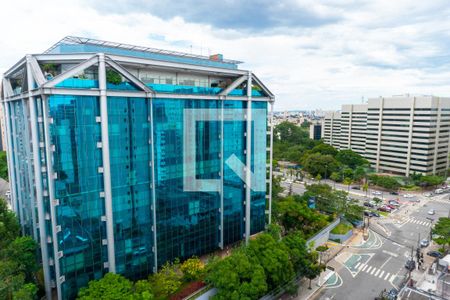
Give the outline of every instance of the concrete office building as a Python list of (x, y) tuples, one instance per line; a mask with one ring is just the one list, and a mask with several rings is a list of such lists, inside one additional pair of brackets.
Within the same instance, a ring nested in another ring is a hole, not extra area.
[(13, 209), (19, 217), (23, 233), (32, 236), (40, 243), (47, 298), (74, 299), (79, 288), (109, 272), (119, 273), (131, 279), (145, 278), (167, 261), (202, 255), (249, 237), (263, 230), (270, 221), (271, 193), (272, 126), (268, 126), (267, 115), (273, 106), (274, 96), (252, 72), (238, 69), (238, 61), (224, 60), (220, 54), (208, 57), (76, 37), (66, 37), (42, 54), (27, 55), (6, 72), (2, 84), (2, 104), (4, 108)]
[[(359, 105), (343, 105), (340, 113), (329, 113), (324, 120), (324, 141), (340, 149), (351, 149), (367, 158), (376, 172), (399, 174), (407, 176), (413, 172), (425, 174), (443, 174), (449, 167), (450, 119), (450, 98), (443, 98), (431, 96), (411, 96), (407, 95), (384, 98), (373, 98), (368, 100), (367, 104)], [(339, 124), (334, 129), (332, 124)]]
[(310, 129), (309, 134), (310, 139), (316, 140), (320, 140), (322, 137), (322, 123), (320, 122), (318, 123), (313, 123), (310, 125)]

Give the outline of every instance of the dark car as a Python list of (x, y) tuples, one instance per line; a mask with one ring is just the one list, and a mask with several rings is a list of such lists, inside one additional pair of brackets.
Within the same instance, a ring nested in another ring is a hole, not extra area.
[(399, 193), (395, 191), (390, 192), (391, 195), (399, 195)]
[(371, 212), (369, 211), (364, 211), (364, 216), (371, 217), (372, 217)]
[(372, 212), (370, 213), (372, 217), (380, 217), (380, 215), (379, 214), (375, 212)]
[(414, 270), (416, 266), (416, 264), (414, 260), (408, 260), (405, 264), (405, 268), (410, 271)]
[(378, 210), (384, 212), (391, 212), (392, 209), (390, 207), (386, 206), (382, 205), (384, 206), (379, 207)]
[(358, 186), (352, 186), (351, 189), (358, 190), (362, 189)]
[(426, 253), (428, 254), (427, 255), (432, 257), (439, 258), (439, 259), (443, 258), (443, 254), (438, 251), (430, 251)]
[(368, 202), (364, 202), (363, 205), (367, 207), (374, 208), (374, 205), (372, 203)]

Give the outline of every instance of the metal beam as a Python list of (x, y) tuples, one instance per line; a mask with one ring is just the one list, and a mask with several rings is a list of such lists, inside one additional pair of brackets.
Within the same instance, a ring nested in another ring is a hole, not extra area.
[[(28, 76), (29, 78), (31, 74), (33, 76), (32, 77), (39, 87), (41, 86), (47, 81), (43, 74), (41, 69), (36, 59), (31, 55), (27, 55), (26, 57), (27, 63), (27, 70)], [(33, 83), (35, 82), (29, 80), (28, 83), (29, 87), (27, 88), (30, 90), (34, 89)]]
[(151, 188), (152, 186), (152, 206), (153, 236), (154, 258), (154, 265), (153, 272), (156, 273), (158, 268), (157, 235), (156, 209), (157, 202), (156, 201), (155, 166), (155, 158), (154, 151), (155, 153), (154, 135), (153, 100), (152, 98), (149, 99), (150, 105), (150, 119), (151, 127), (150, 125), (151, 132), (150, 130), (151, 153), (151, 165), (152, 183)]
[(269, 226), (271, 224), (272, 204), (272, 191), (273, 177), (272, 179), (273, 173), (273, 137), (274, 123), (273, 119), (274, 113), (273, 109), (274, 105), (272, 102), (270, 105), (271, 106), (270, 117), (270, 145), (269, 164), (270, 162), (269, 171), (269, 206), (269, 211), (268, 222)]
[(221, 106), (221, 124), (220, 143), (221, 147), (220, 158), (220, 177), (221, 181), (220, 188), (220, 245), (219, 245), (221, 249), (224, 249), (224, 100), (222, 100), (221, 102), (220, 100)]
[(130, 81), (142, 90), (142, 91), (155, 94), (155, 92), (144, 84), (142, 81), (137, 78), (127, 70), (120, 65), (113, 61), (113, 60), (106, 56), (105, 58), (105, 62), (114, 69), (127, 79)]
[(98, 71), (99, 77), (100, 99), (101, 130), (102, 152), (103, 167), (104, 193), (106, 221), (107, 247), (109, 272), (114, 273), (116, 272), (115, 257), (114, 230), (112, 196), (111, 180), (110, 157), (109, 137), (108, 120), (108, 110), (106, 88), (106, 75), (105, 58), (104, 54), (98, 54)]
[(251, 224), (251, 166), (252, 144), (251, 146), (252, 138), (252, 74), (249, 70), (247, 77), (248, 77), (247, 84), (247, 98), (246, 121), (246, 175), (245, 190), (246, 194), (245, 201), (245, 241), (247, 245), (249, 243)]
[(21, 59), (14, 65), (8, 70), (4, 73), (4, 77), (7, 78), (11, 75), (15, 73), (16, 71), (22, 67), (23, 67), (26, 62), (26, 60), (24, 56), (22, 59)]
[(96, 55), (89, 59), (75, 66), (69, 70), (65, 72), (58, 75), (51, 80), (47, 82), (43, 85), (44, 88), (53, 87), (54, 87), (58, 84), (66, 79), (70, 78), (75, 75), (83, 71), (93, 65), (97, 63), (98, 63), (98, 56)]
[(255, 83), (271, 98), (273, 99), (274, 98), (274, 94), (263, 84), (261, 80), (260, 80), (253, 74), (251, 75), (253, 76), (252, 78)]
[(56, 227), (57, 225), (56, 210), (57, 202), (55, 198), (54, 183), (53, 158), (51, 147), (51, 140), (49, 124), (49, 105), (47, 96), (42, 95), (42, 104), (45, 144), (45, 153), (47, 173), (47, 177), (48, 193), (50, 202), (49, 206), (50, 206), (51, 223), (52, 231), (53, 258), (54, 264), (55, 274), (55, 278), (57, 290), (57, 295), (58, 299), (62, 299), (60, 261), (58, 245), (57, 231)]
[(14, 94), (10, 81), (5, 76), (2, 81), (3, 83), (3, 87), (4, 99), (7, 99), (8, 97), (12, 97)]
[[(40, 248), (42, 260), (45, 289), (47, 299), (51, 299), (51, 279), (49, 265), (47, 235), (45, 223), (45, 215), (44, 208), (43, 191), (42, 189), (43, 185), (41, 169), (40, 151), (39, 144), (38, 132), (37, 113), (35, 100), (30, 91), (28, 104), (29, 104), (30, 123), (32, 143), (32, 149), (34, 173), (37, 208), (39, 224)], [(32, 66), (29, 60), (27, 66), (27, 72)]]
[(246, 80), (248, 79), (248, 76), (242, 75), (244, 76), (242, 76), (238, 78), (233, 82), (226, 88), (217, 95), (221, 96), (226, 96), (232, 91), (235, 89)]
[(93, 56), (94, 55), (96, 55), (96, 53), (63, 53), (59, 54), (36, 54), (32, 56), (35, 57), (38, 62), (49, 63), (47, 62), (56, 63), (74, 63), (83, 61), (87, 60)]

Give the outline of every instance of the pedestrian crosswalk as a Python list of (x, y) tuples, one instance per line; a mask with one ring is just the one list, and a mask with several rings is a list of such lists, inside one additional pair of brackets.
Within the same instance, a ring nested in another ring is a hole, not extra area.
[(429, 227), (431, 227), (431, 222), (429, 220), (425, 220), (417, 219), (413, 217), (407, 217), (404, 221), (405, 223), (409, 223), (413, 224), (418, 225)]
[(355, 266), (359, 273), (360, 272), (364, 272), (368, 274), (383, 280), (391, 282), (395, 279), (396, 275), (381, 269), (369, 265), (365, 263), (357, 263), (357, 265)]

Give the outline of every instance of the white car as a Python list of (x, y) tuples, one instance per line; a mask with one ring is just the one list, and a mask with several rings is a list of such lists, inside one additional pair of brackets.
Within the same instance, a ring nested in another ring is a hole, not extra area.
[(410, 198), (414, 197), (414, 196), (410, 194), (406, 194), (402, 196), (405, 198)]
[(435, 210), (434, 209), (430, 209), (428, 212), (429, 215), (434, 215), (435, 214)]
[(382, 195), (382, 192), (378, 191), (373, 191), (372, 194), (375, 195)]

